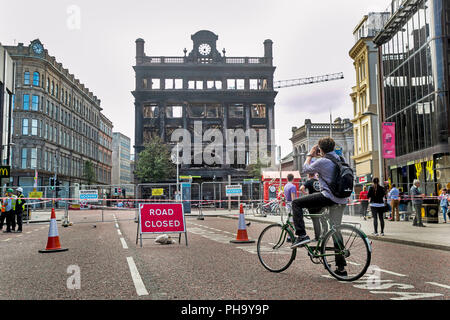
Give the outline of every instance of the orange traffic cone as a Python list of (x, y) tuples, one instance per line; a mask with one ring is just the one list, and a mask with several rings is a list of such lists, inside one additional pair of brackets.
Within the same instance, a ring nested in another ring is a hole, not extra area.
[(234, 243), (254, 243), (255, 241), (253, 240), (249, 240), (248, 237), (246, 228), (245, 217), (243, 208), (243, 204), (240, 205), (239, 222), (237, 236), (236, 240), (232, 240), (229, 242)]
[(39, 250), (40, 253), (59, 252), (69, 250), (66, 248), (61, 248), (57, 226), (56, 216), (54, 208), (52, 208), (51, 215), (48, 239), (47, 245), (45, 250)]

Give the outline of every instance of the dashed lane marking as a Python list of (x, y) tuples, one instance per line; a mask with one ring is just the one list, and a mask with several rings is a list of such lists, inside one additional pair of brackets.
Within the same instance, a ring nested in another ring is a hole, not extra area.
[(122, 237), (121, 236), (120, 240), (124, 249), (128, 249), (128, 247), (126, 243), (124, 238)]
[(12, 240), (10, 239), (12, 238), (8, 238), (2, 241), (6, 242)]
[(122, 235), (121, 230), (119, 229), (117, 229), (118, 234), (121, 235)]
[(442, 284), (441, 284), (434, 282), (426, 282), (426, 283), (437, 286), (442, 287), (448, 289), (450, 289), (450, 286)]
[(137, 294), (140, 296), (149, 294), (145, 287), (145, 286), (139, 273), (132, 257), (127, 257), (127, 260), (132, 278)]
[(116, 223), (115, 222), (115, 227), (118, 228), (119, 228), (119, 225)]
[(28, 234), (32, 233), (32, 231), (28, 231), (28, 232), (25, 233)]

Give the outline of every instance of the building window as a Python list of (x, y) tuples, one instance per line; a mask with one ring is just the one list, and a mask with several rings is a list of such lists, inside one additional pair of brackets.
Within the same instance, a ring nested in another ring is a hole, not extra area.
[(33, 86), (39, 86), (40, 79), (40, 75), (39, 72), (34, 72), (33, 75)]
[(244, 108), (242, 104), (232, 104), (234, 105), (230, 105), (228, 109), (230, 119), (231, 118), (244, 118)]
[(22, 119), (22, 135), (28, 135), (29, 133), (29, 123), (28, 119)]
[(30, 168), (32, 169), (36, 169), (37, 163), (37, 148), (31, 148), (30, 159)]
[(24, 73), (24, 85), (30, 85), (30, 74), (28, 71)]
[(38, 132), (38, 120), (36, 119), (32, 119), (31, 134), (31, 135), (36, 136), (37, 136)]
[(30, 96), (28, 94), (24, 94), (23, 97), (23, 110), (29, 110)]
[(22, 150), (21, 159), (21, 167), (22, 169), (26, 169), (27, 167), (27, 153), (28, 149), (27, 148), (23, 148)]
[(157, 104), (151, 104), (149, 105), (144, 105), (143, 110), (143, 117), (146, 118), (155, 118), (159, 117), (159, 109)]
[(152, 89), (159, 89), (161, 88), (160, 79), (154, 78), (151, 79), (152, 83)]
[(265, 104), (252, 104), (251, 107), (251, 114), (252, 118), (265, 118), (266, 116), (266, 108)]
[(207, 118), (218, 118), (222, 117), (222, 109), (220, 105), (218, 104), (214, 104), (216, 105), (208, 105), (206, 108), (206, 112)]
[(181, 118), (182, 116), (182, 111), (183, 107), (181, 106), (166, 106), (166, 117), (169, 118)]
[(50, 92), (50, 80), (51, 79), (47, 78), (47, 92), (51, 93)]
[(51, 84), (51, 94), (54, 95), (54, 81), (52, 81)]
[(34, 111), (38, 111), (39, 109), (39, 96), (35, 95), (33, 95), (32, 98), (32, 110)]

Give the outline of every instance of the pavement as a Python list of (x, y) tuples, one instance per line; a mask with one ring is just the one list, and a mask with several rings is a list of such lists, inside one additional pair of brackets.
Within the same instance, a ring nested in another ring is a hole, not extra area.
[[(450, 251), (450, 222), (444, 224), (441, 212), (439, 218), (439, 223), (424, 223), (427, 227), (421, 228), (412, 226), (412, 218), (408, 221), (390, 221), (385, 218), (385, 223), (384, 236), (376, 236), (372, 234), (374, 232), (373, 221), (370, 216), (365, 221), (361, 216), (348, 215), (344, 215), (343, 219), (343, 223), (356, 223), (359, 228), (371, 239), (376, 239), (376, 240), (428, 248)], [(202, 213), (205, 219), (209, 217), (220, 217), (232, 219), (239, 219), (239, 214), (237, 208), (230, 211), (223, 209), (203, 209)], [(251, 221), (270, 224), (275, 223), (281, 223), (281, 216), (269, 215), (265, 217), (255, 215), (251, 213), (245, 213), (245, 219), (247, 223)], [(50, 221), (50, 211), (32, 211), (30, 221), (24, 221), (24, 223), (41, 223)], [(57, 221), (62, 221), (64, 217), (64, 208), (55, 210)], [(198, 218), (199, 216), (197, 209), (193, 209), (191, 213), (185, 214), (186, 218)], [(305, 218), (306, 230), (313, 230), (312, 220)], [(101, 222), (101, 216), (99, 213), (96, 218)], [(310, 237), (314, 235), (313, 231), (308, 233)], [(70, 214), (74, 211), (69, 211), (69, 222), (70, 220)], [(105, 209), (105, 213), (110, 210)], [(86, 212), (91, 212), (91, 210), (86, 210)], [(125, 209), (122, 211), (130, 211)]]
[[(373, 221), (371, 217), (365, 221), (361, 216), (343, 215), (343, 223), (357, 223), (359, 228), (371, 239), (375, 239), (379, 241), (383, 241), (435, 249), (450, 251), (450, 222), (444, 223), (440, 212), (439, 223), (423, 223), (427, 227), (421, 228), (412, 226), (412, 218), (408, 221), (390, 221), (385, 218), (385, 223), (384, 236), (375, 236), (371, 234), (374, 232)], [(265, 217), (254, 215), (250, 213), (245, 213), (245, 219), (247, 223), (252, 221), (271, 224), (272, 223), (281, 223), (281, 216), (268, 215)], [(206, 219), (209, 216), (219, 216), (234, 219), (238, 219), (239, 216), (234, 209), (230, 212), (227, 210), (205, 210), (204, 208), (203, 213)], [(312, 220), (305, 218), (306, 230), (313, 230)], [(310, 237), (314, 235), (313, 231), (308, 233)], [(380, 226), (378, 222), (378, 230), (380, 233)]]

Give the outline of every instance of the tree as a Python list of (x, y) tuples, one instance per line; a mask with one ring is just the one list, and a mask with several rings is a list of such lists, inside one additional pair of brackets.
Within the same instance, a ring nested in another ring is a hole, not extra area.
[(148, 144), (147, 143), (144, 150), (140, 152), (136, 164), (135, 175), (143, 182), (159, 182), (167, 180), (174, 177), (176, 173), (176, 169), (175, 165), (171, 159), (171, 154), (168, 147), (159, 136), (153, 136)]
[(247, 166), (248, 174), (248, 175), (252, 177), (261, 181), (262, 177), (262, 169), (266, 167), (268, 167), (262, 163), (259, 157), (258, 156), (257, 161), (255, 164), (251, 164)]
[(89, 160), (87, 160), (84, 162), (83, 175), (83, 179), (86, 180), (88, 185), (91, 185), (96, 179), (94, 167), (93, 163)]

